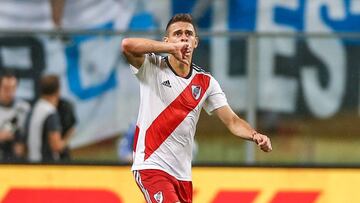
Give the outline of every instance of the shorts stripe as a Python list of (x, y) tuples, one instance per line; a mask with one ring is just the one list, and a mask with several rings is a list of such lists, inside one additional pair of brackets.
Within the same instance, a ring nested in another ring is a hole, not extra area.
[(144, 195), (146, 200), (148, 203), (152, 203), (150, 196), (148, 192), (144, 186), (143, 185), (141, 181), (141, 176), (139, 171), (134, 171), (134, 173), (135, 179), (140, 188)]

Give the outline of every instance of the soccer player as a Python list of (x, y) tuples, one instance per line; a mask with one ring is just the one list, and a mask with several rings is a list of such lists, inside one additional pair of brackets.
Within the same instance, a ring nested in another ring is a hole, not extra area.
[[(263, 151), (268, 152), (272, 150), (270, 139), (266, 136), (257, 132), (246, 122), (237, 116), (229, 106), (226, 98), (218, 83), (214, 78), (192, 62), (193, 51), (198, 45), (199, 41), (195, 27), (189, 14), (177, 14), (171, 18), (166, 28), (166, 35), (161, 42), (142, 38), (125, 38), (122, 42), (123, 54), (131, 65), (130, 66), (140, 83), (140, 104), (134, 143), (134, 159), (132, 170), (137, 183), (147, 202), (167, 203), (184, 202), (188, 203), (192, 201), (191, 163), (192, 150), (196, 125), (202, 108), (210, 114), (215, 113), (232, 133), (241, 138), (254, 141)], [(168, 53), (167, 57), (162, 57), (157, 53)]]

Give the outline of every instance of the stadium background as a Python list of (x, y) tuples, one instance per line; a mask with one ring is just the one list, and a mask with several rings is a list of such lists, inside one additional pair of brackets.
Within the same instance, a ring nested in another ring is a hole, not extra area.
[[(218, 119), (203, 112), (198, 124), (197, 136), (198, 150), (194, 165), (211, 166), (226, 166), (230, 168), (194, 168), (195, 187), (202, 188), (209, 184), (204, 177), (208, 173), (220, 177), (219, 187), (212, 190), (209, 197), (201, 197), (202, 189), (198, 190), (199, 199), (194, 198), (195, 202), (227, 202), (223, 200), (214, 200), (218, 191), (230, 191), (229, 195), (241, 194), (249, 199), (243, 202), (282, 202), (275, 198), (276, 194), (286, 192), (308, 198), (289, 202), (356, 202), (360, 199), (352, 189), (359, 183), (358, 161), (360, 156), (357, 147), (360, 143), (359, 135), (360, 97), (359, 56), (360, 2), (356, 0), (258, 0), (254, 1), (240, 0), (213, 0), (195, 1), (167, 0), (139, 1), (123, 1), (126, 8), (119, 6), (114, 19), (98, 21), (96, 15), (83, 26), (69, 26), (61, 30), (18, 27), (12, 28), (0, 20), (0, 68), (13, 68), (21, 77), (18, 96), (30, 100), (36, 98), (38, 81), (41, 74), (54, 73), (60, 75), (62, 82), (62, 94), (74, 103), (79, 122), (71, 146), (74, 160), (68, 164), (77, 166), (54, 166), (8, 165), (0, 165), (0, 176), (6, 183), (0, 187), (0, 196), (4, 197), (14, 188), (88, 188), (85, 180), (105, 176), (103, 184), (91, 185), (90, 189), (109, 188), (117, 194), (141, 197), (139, 191), (121, 193), (127, 185), (117, 185), (117, 181), (128, 181), (132, 179), (127, 166), (118, 159), (118, 141), (136, 118), (138, 103), (138, 85), (120, 54), (120, 40), (126, 36), (143, 36), (161, 40), (162, 32), (170, 16), (176, 13), (187, 12), (193, 13), (199, 25), (200, 43), (194, 61), (209, 71), (217, 78), (228, 97), (230, 105), (260, 131), (269, 135), (272, 140), (274, 151), (265, 155), (250, 144), (236, 138), (228, 132)], [(30, 179), (13, 180), (5, 177), (14, 176), (17, 169), (31, 176), (41, 170), (45, 175), (33, 175), (42, 181), (33, 183)], [(88, 177), (66, 181), (58, 180), (54, 177), (63, 176), (77, 177), (81, 171), (93, 170)], [(254, 179), (248, 180), (245, 174), (257, 173)], [(122, 197), (124, 202), (142, 201)], [(100, 166), (88, 166), (89, 162), (95, 165), (112, 165), (104, 168)], [(6, 9), (0, 10), (0, 16), (6, 16)], [(229, 182), (237, 179), (238, 186)], [(112, 174), (120, 180), (109, 178)], [(265, 166), (257, 168), (243, 166)], [(94, 0), (93, 4), (102, 4)]]

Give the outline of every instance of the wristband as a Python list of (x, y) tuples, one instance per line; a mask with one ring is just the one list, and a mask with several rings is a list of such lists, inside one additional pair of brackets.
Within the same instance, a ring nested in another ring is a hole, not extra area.
[(254, 136), (259, 133), (255, 131), (254, 130), (251, 134), (251, 137), (252, 141), (255, 141)]

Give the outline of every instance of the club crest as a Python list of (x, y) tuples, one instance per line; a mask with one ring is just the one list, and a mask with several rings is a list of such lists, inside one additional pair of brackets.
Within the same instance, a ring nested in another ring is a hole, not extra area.
[(161, 191), (160, 191), (155, 194), (154, 195), (154, 199), (155, 199), (157, 203), (162, 203), (163, 201), (163, 196)]
[(192, 90), (192, 94), (195, 100), (198, 100), (200, 96), (201, 92), (201, 87), (196, 85), (193, 85), (191, 86)]

